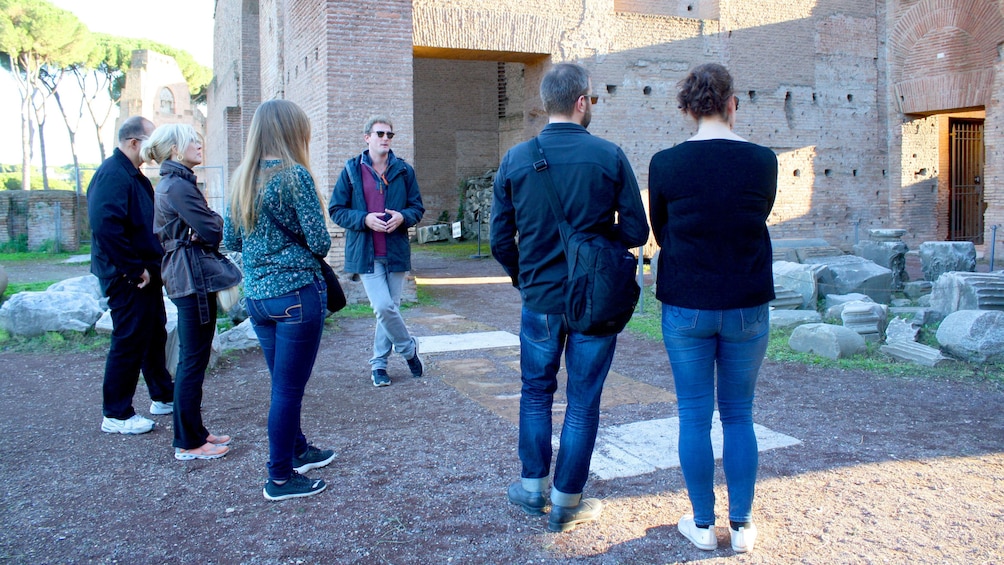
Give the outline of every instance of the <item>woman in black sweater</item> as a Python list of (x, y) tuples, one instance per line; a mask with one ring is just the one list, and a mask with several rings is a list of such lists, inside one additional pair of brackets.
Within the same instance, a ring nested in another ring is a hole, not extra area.
[(663, 338), (672, 367), (680, 421), (679, 456), (693, 512), (680, 518), (679, 531), (700, 549), (713, 550), (718, 546), (714, 526), (714, 456), (710, 437), (716, 397), (724, 434), (723, 466), (728, 487), (731, 545), (736, 552), (752, 551), (757, 533), (751, 517), (758, 459), (752, 416), (755, 383), (769, 340), (769, 301), (773, 299), (772, 252), (766, 221), (774, 203), (777, 183), (777, 159), (772, 150), (749, 142), (732, 132), (739, 103), (728, 71), (719, 64), (707, 64), (694, 68), (680, 84), (678, 106), (698, 123), (698, 133), (685, 142), (654, 155), (649, 170), (650, 220), (660, 251), (657, 281), (657, 298), (663, 303), (662, 320)]

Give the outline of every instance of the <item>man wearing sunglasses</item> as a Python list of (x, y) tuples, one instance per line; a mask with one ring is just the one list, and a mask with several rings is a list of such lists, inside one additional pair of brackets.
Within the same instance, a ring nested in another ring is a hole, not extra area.
[[(491, 226), (491, 250), (519, 290), (523, 304), (520, 329), (520, 362), (522, 386), (520, 401), (518, 454), (522, 464), (521, 479), (508, 487), (508, 500), (530, 515), (543, 515), (549, 505), (548, 530), (561, 533), (599, 517), (602, 506), (598, 499), (582, 497), (598, 428), (601, 391), (615, 352), (616, 335), (593, 336), (572, 331), (565, 320), (565, 285), (568, 278), (568, 267), (555, 213), (549, 204), (542, 170), (549, 169), (558, 201), (573, 231), (600, 233), (628, 248), (645, 244), (649, 230), (636, 178), (622, 149), (587, 132), (596, 98), (592, 93), (588, 71), (580, 65), (563, 63), (555, 65), (542, 79), (539, 93), (550, 121), (537, 138), (514, 146), (504, 157), (495, 178)], [(567, 373), (566, 406), (549, 498), (548, 492), (552, 454), (552, 407), (563, 352)]]
[(424, 209), (413, 167), (395, 155), (389, 147), (395, 135), (390, 118), (374, 116), (367, 120), (363, 130), (367, 150), (348, 160), (335, 185), (329, 203), (328, 211), (333, 222), (345, 229), (345, 271), (359, 275), (376, 317), (373, 355), (370, 360), (372, 384), (377, 387), (389, 386), (391, 382), (387, 369), (391, 352), (395, 351), (404, 357), (413, 378), (423, 376), (424, 367), (418, 352), (417, 341), (410, 335), (399, 309), (406, 272), (411, 270), (409, 228), (422, 220)]
[(103, 418), (101, 430), (108, 433), (139, 434), (150, 432), (156, 423), (136, 413), (132, 403), (141, 369), (152, 400), (150, 413), (163, 416), (173, 412), (174, 385), (166, 366), (166, 314), (162, 290), (161, 267), (164, 251), (153, 231), (154, 193), (152, 185), (139, 169), (143, 162), (140, 153), (141, 146), (154, 131), (155, 125), (144, 117), (134, 116), (125, 120), (118, 131), (118, 147), (98, 168), (88, 187), (87, 195), (89, 219), (92, 229), (91, 272), (98, 278), (103, 294), (107, 296), (113, 324), (110, 347), (106, 361), (103, 388)]

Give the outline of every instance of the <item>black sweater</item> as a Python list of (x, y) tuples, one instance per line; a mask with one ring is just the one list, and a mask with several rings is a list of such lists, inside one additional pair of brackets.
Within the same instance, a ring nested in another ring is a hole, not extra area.
[(649, 175), (650, 219), (657, 242), (662, 248), (659, 259), (656, 296), (663, 303), (690, 309), (723, 310), (756, 306), (774, 299), (771, 243), (766, 222), (775, 200), (777, 184), (777, 159), (772, 150), (749, 142), (716, 139), (686, 142), (658, 153), (651, 159)]

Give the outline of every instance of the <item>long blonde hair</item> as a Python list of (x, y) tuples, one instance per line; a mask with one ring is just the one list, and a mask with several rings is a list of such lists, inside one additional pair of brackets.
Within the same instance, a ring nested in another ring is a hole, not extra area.
[[(260, 161), (267, 155), (276, 157), (282, 161), (280, 170), (298, 164), (309, 170), (309, 146), (311, 127), (309, 119), (303, 110), (293, 102), (281, 99), (274, 99), (262, 103), (256, 110), (251, 123), (243, 158), (232, 176), (229, 199), (229, 214), (235, 226), (247, 233), (253, 230), (257, 220), (258, 192), (265, 179), (259, 179)], [(315, 182), (314, 189), (323, 207), (324, 200)]]

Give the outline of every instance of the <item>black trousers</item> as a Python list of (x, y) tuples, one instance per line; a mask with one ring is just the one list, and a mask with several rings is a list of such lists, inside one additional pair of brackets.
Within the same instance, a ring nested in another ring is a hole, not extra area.
[(209, 434), (203, 423), (201, 411), (205, 373), (210, 360), (213, 339), (215, 331), (217, 310), (216, 293), (209, 293), (207, 299), (210, 314), (208, 323), (201, 325), (198, 298), (194, 295), (172, 299), (178, 310), (179, 361), (175, 374), (174, 399), (174, 447), (185, 449), (194, 449), (204, 445)]
[(125, 420), (131, 418), (135, 413), (132, 403), (141, 369), (152, 400), (163, 402), (172, 402), (174, 389), (170, 374), (166, 368), (165, 349), (167, 336), (166, 329), (166, 317), (161, 284), (150, 284), (140, 289), (124, 280), (120, 279), (111, 283), (106, 292), (114, 326), (111, 337), (111, 345), (106, 361), (103, 388), (103, 412), (106, 417)]

